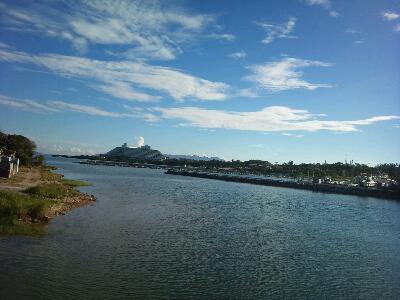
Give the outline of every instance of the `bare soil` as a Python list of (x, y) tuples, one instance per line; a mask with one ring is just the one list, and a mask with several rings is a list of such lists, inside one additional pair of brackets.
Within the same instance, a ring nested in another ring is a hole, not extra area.
[(36, 168), (20, 167), (19, 171), (14, 177), (10, 178), (0, 178), (0, 190), (22, 191), (30, 187), (36, 186), (45, 183), (41, 179), (40, 169)]

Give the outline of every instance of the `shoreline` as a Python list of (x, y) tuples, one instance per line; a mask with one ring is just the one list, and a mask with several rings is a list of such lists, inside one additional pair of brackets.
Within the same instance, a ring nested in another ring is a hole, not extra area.
[(335, 185), (321, 184), (302, 184), (295, 182), (280, 181), (268, 179), (254, 178), (236, 177), (232, 176), (197, 172), (181, 171), (169, 169), (164, 173), (170, 175), (176, 175), (209, 179), (219, 180), (232, 182), (245, 183), (259, 185), (281, 187), (298, 189), (324, 193), (335, 194), (349, 195), (365, 197), (373, 197), (400, 201), (400, 194), (393, 191), (389, 191), (356, 187), (351, 187)]
[(51, 172), (56, 167), (48, 166), (42, 166), (38, 167), (22, 167), (19, 173), (14, 177), (7, 179), (0, 178), (0, 236), (6, 236), (24, 234), (31, 231), (26, 227), (33, 227), (35, 225), (46, 225), (54, 218), (58, 216), (63, 215), (75, 209), (96, 202), (95, 196), (87, 194), (78, 190), (78, 187), (91, 185), (83, 181), (65, 179), (64, 175)]

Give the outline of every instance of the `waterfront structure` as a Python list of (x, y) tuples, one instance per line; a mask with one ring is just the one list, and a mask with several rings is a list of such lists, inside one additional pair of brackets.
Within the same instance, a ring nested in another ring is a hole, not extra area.
[(19, 169), (19, 159), (15, 157), (15, 153), (11, 153), (7, 155), (6, 154), (1, 148), (0, 151), (0, 177), (6, 178), (10, 178), (18, 173)]
[(126, 158), (140, 160), (161, 160), (165, 159), (164, 155), (159, 151), (151, 148), (149, 145), (145, 145), (140, 147), (128, 147), (126, 143), (125, 142), (122, 146), (118, 147), (115, 148), (105, 154), (106, 158)]

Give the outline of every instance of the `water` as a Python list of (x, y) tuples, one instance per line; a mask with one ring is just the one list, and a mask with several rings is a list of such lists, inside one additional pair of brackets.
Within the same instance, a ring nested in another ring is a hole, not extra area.
[(94, 184), (81, 190), (97, 195), (98, 201), (93, 205), (77, 209), (52, 221), (45, 237), (14, 237), (0, 240), (0, 299), (280, 299), (284, 298), (313, 299), (329, 298), (396, 299), (400, 298), (400, 203), (381, 199), (316, 193), (298, 190), (166, 175), (160, 170), (80, 165), (65, 159), (52, 159), (51, 164), (59, 166), (61, 172), (69, 178), (86, 180)]

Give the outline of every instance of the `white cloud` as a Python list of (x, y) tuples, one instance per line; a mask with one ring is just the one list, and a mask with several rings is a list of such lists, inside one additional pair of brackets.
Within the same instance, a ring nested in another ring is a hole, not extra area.
[(352, 42), (355, 44), (360, 44), (364, 43), (364, 39), (362, 38), (363, 34), (362, 32), (354, 28), (348, 28), (345, 30), (345, 34), (346, 33), (353, 36), (355, 38), (357, 38)]
[(0, 48), (11, 48), (8, 44), (1, 42), (0, 43)]
[(11, 107), (17, 109), (19, 109), (29, 111), (46, 113), (51, 112), (55, 112), (58, 110), (56, 109), (40, 103), (36, 101), (27, 99), (16, 100), (13, 98), (4, 95), (0, 95), (0, 105)]
[(138, 107), (133, 107), (126, 105), (122, 105), (125, 109), (129, 111), (133, 116), (140, 118), (146, 121), (147, 122), (154, 123), (160, 121), (160, 118), (152, 113), (147, 112), (143, 109)]
[(356, 35), (362, 33), (358, 30), (353, 28), (348, 28), (344, 31), (349, 34), (353, 34)]
[(319, 6), (327, 10), (329, 10), (329, 15), (332, 17), (338, 17), (339, 15), (340, 14), (336, 11), (332, 9), (332, 4), (330, 0), (305, 0), (306, 3), (311, 6)]
[(303, 79), (302, 80), (303, 73), (301, 70), (307, 67), (329, 67), (334, 64), (323, 62), (299, 59), (287, 57), (284, 57), (282, 60), (273, 62), (266, 63), (262, 65), (255, 65), (248, 68), (253, 72), (244, 78), (257, 83), (260, 87), (274, 92), (300, 88), (310, 90), (314, 90), (318, 88), (328, 88), (332, 86), (328, 84), (319, 84), (311, 83)]
[(132, 101), (136, 101), (147, 102), (156, 101), (160, 99), (160, 97), (158, 96), (154, 96), (136, 91), (128, 84), (124, 82), (113, 82), (113, 83), (105, 85), (101, 85), (97, 86), (97, 89), (104, 92), (109, 94), (117, 98), (124, 99)]
[(305, 136), (302, 134), (285, 133), (284, 133), (280, 133), (285, 136), (297, 138), (301, 138)]
[(306, 0), (306, 3), (310, 5), (314, 5), (324, 7), (322, 8), (327, 8), (327, 9), (331, 7), (331, 3), (330, 0)]
[(386, 121), (400, 119), (400, 116), (379, 116), (360, 120), (348, 121), (329, 121), (320, 119), (323, 115), (310, 113), (306, 110), (293, 109), (288, 107), (280, 106), (270, 106), (254, 112), (239, 112), (219, 110), (215, 110), (193, 107), (165, 108), (155, 108), (154, 111), (159, 112), (162, 119), (171, 119), (182, 120), (187, 123), (180, 123), (184, 126), (190, 126), (204, 128), (217, 128), (239, 130), (269, 132), (273, 131), (277, 132), (282, 131), (306, 131), (313, 132), (322, 130), (338, 132), (350, 132), (359, 131), (358, 126), (370, 125), (382, 121)]
[[(387, 11), (383, 13), (382, 12), (382, 16), (384, 20), (389, 21), (395, 21), (399, 19), (400, 19), (400, 14), (391, 11)], [(400, 32), (400, 25), (399, 23), (395, 25), (394, 30), (396, 32)]]
[(383, 19), (387, 21), (391, 21), (396, 20), (400, 18), (400, 14), (393, 12), (389, 11), (387, 11), (383, 13), (382, 14)]
[(335, 11), (331, 10), (329, 13), (329, 16), (334, 17), (339, 17), (339, 13)]
[(135, 111), (131, 108), (127, 106), (123, 107), (131, 113), (111, 112), (97, 107), (58, 101), (47, 101), (44, 103), (40, 103), (34, 100), (26, 99), (20, 99), (9, 97), (4, 95), (0, 95), (0, 105), (10, 107), (16, 109), (29, 111), (39, 113), (57, 113), (65, 111), (69, 111), (73, 112), (86, 114), (90, 115), (107, 117), (120, 118), (140, 118), (150, 122), (154, 122), (157, 117), (151, 117), (149, 113), (139, 111)]
[[(191, 13), (183, 8), (169, 2), (155, 1), (138, 1), (122, 0), (118, 1), (96, 0), (83, 0), (73, 2), (64, 1), (44, 2), (33, 1), (25, 3), (24, 7), (16, 6), (9, 4), (0, 4), (0, 11), (3, 16), (1, 21), (6, 29), (17, 31), (25, 31), (49, 36), (65, 40), (71, 43), (74, 48), (81, 52), (87, 51), (91, 44), (112, 45), (124, 45), (130, 48), (125, 54), (137, 58), (148, 58), (162, 60), (173, 60), (181, 51), (179, 46), (190, 40), (194, 40), (197, 35), (202, 33), (204, 29), (215, 23), (215, 16)], [(221, 38), (231, 39), (231, 35), (222, 35)]]
[(247, 55), (245, 51), (244, 50), (240, 50), (242, 51), (235, 52), (228, 55), (230, 58), (237, 59), (242, 59), (246, 57)]
[(145, 145), (145, 142), (144, 137), (140, 136), (136, 138), (136, 145), (137, 147), (141, 147)]
[(229, 42), (234, 41), (236, 38), (237, 37), (231, 34), (221, 33), (213, 33), (206, 36), (209, 38), (214, 39), (221, 40)]
[(114, 112), (110, 112), (100, 109), (96, 107), (83, 105), (79, 104), (74, 104), (68, 103), (61, 101), (51, 101), (47, 103), (53, 107), (61, 111), (65, 110), (70, 111), (81, 113), (98, 116), (103, 116), (120, 118), (121, 117), (126, 117), (129, 115)]
[(258, 22), (256, 24), (263, 28), (267, 33), (267, 35), (262, 41), (262, 43), (267, 44), (272, 43), (275, 39), (280, 38), (296, 38), (296, 36), (294, 36), (290, 35), (294, 29), (294, 28), (296, 24), (296, 18), (292, 17), (290, 17), (288, 21), (286, 23), (282, 24), (277, 24)]
[(240, 89), (237, 94), (237, 96), (241, 97), (252, 98), (257, 98), (258, 96), (257, 91), (256, 93), (255, 89), (247, 88), (245, 89)]
[(77, 145), (55, 144), (48, 145), (46, 144), (38, 143), (38, 151), (42, 153), (50, 154), (54, 154), (75, 155), (95, 155), (96, 153), (93, 149)]
[(0, 60), (25, 64), (32, 64), (51, 71), (56, 74), (67, 77), (80, 78), (85, 78), (98, 81), (103, 84), (97, 89), (125, 100), (152, 101), (159, 99), (152, 95), (136, 91), (135, 88), (149, 89), (166, 94), (177, 100), (182, 101), (189, 97), (200, 100), (223, 100), (227, 97), (228, 85), (221, 82), (214, 82), (210, 81), (190, 75), (173, 68), (154, 66), (142, 62), (122, 61), (103, 61), (80, 57), (58, 55), (54, 54), (32, 55), (23, 52), (0, 49)]

